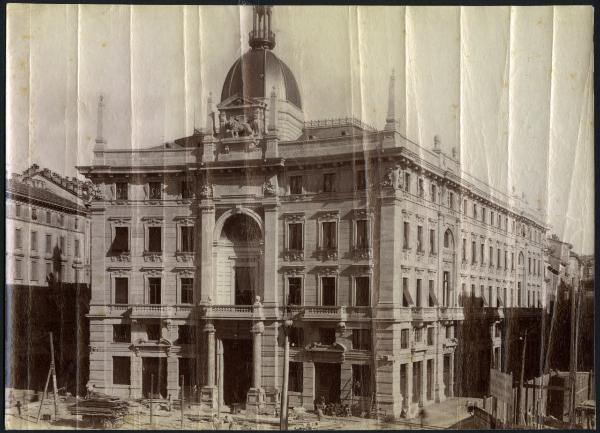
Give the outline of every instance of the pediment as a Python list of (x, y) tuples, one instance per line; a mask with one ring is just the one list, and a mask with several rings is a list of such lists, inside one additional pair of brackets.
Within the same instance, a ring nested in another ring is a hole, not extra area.
[(237, 95), (234, 95), (222, 101), (218, 106), (217, 105), (218, 109), (237, 108), (248, 107), (261, 106), (265, 105), (261, 100), (254, 98)]

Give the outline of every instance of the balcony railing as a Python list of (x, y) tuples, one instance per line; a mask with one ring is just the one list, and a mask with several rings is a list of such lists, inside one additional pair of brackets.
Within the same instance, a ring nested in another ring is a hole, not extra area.
[(437, 320), (437, 307), (412, 307), (412, 317), (413, 321), (422, 321), (431, 322)]
[(344, 307), (336, 306), (303, 306), (304, 311), (303, 318), (311, 320), (330, 320), (341, 321), (345, 319), (345, 311)]
[(174, 310), (171, 306), (167, 305), (157, 304), (136, 304), (131, 306), (132, 310), (131, 317), (169, 317), (173, 315)]
[(209, 318), (229, 320), (236, 319), (244, 319), (249, 320), (262, 318), (263, 314), (262, 306), (260, 303), (255, 305), (207, 305), (202, 308), (204, 317)]

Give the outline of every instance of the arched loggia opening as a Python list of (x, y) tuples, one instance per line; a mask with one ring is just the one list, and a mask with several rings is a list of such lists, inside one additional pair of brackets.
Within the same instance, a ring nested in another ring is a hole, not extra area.
[(217, 248), (216, 290), (217, 304), (251, 305), (255, 302), (256, 296), (262, 296), (262, 269), (261, 252), (263, 235), (261, 228), (255, 220), (246, 213), (238, 213), (227, 217), (223, 225), (216, 244)]

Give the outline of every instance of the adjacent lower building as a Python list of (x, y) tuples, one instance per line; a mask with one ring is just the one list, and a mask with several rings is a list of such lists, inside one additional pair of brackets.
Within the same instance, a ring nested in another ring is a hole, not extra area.
[[(419, 407), (455, 395), (459, 390), (457, 346), (471, 342), (459, 340), (466, 302), (485, 312), (489, 355), (500, 369), (504, 357), (499, 331), (504, 325), (504, 311), (515, 308), (542, 308), (544, 217), (518, 197), (503, 194), (463, 173), (456, 151), (445, 153), (437, 139), (431, 150), (402, 136), (395, 118), (394, 77), (391, 81), (386, 126), (381, 131), (352, 118), (305, 122), (300, 91), (293, 73), (273, 52), (275, 36), (271, 29), (272, 6), (255, 6), (249, 50), (234, 63), (226, 77), (217, 110), (209, 97), (207, 126), (191, 136), (152, 148), (135, 150), (107, 149), (100, 126), (92, 164), (78, 168), (98, 189), (91, 206), (92, 232), (92, 296), (90, 310), (90, 380), (101, 392), (135, 398), (156, 395), (178, 398), (182, 384), (186, 396), (207, 405), (245, 403), (252, 409), (276, 404), (282, 386), (284, 332), (288, 333), (290, 345), (289, 387), (290, 405), (312, 408), (315, 399), (342, 401), (393, 416), (414, 415)], [(99, 101), (99, 126), (104, 105)]]

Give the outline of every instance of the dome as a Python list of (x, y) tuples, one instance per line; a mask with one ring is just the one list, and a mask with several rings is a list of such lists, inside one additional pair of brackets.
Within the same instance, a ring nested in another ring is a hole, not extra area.
[(252, 49), (240, 57), (229, 70), (224, 83), (221, 96), (221, 103), (234, 95), (253, 98), (269, 98), (274, 86), (278, 99), (288, 101), (300, 109), (302, 108), (300, 92), (295, 78), (289, 67), (271, 51), (267, 49)]

